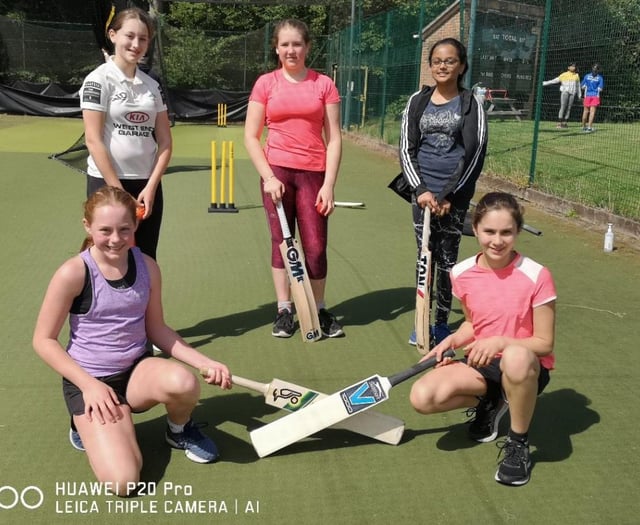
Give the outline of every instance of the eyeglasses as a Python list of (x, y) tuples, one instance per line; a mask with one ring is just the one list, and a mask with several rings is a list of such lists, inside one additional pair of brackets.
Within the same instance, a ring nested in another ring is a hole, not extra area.
[(447, 68), (450, 67), (454, 66), (459, 63), (459, 60), (455, 58), (448, 58), (444, 60), (438, 59), (440, 58), (436, 58), (431, 60), (431, 67), (438, 67), (444, 64)]

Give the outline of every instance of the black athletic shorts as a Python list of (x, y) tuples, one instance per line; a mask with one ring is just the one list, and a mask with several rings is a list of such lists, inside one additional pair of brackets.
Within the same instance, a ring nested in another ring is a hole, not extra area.
[[(501, 378), (502, 374), (500, 367), (501, 357), (497, 357), (492, 360), (490, 364), (483, 367), (477, 368), (478, 372), (484, 377), (488, 385), (491, 383), (499, 385), (501, 389)], [(540, 372), (538, 378), (538, 389), (537, 393), (540, 394), (550, 381), (550, 371), (541, 365), (540, 368)], [(466, 358), (463, 358), (461, 361), (466, 363)]]
[[(145, 353), (127, 370), (112, 375), (95, 378), (113, 388), (121, 404), (128, 404), (126, 397), (126, 391), (130, 377), (135, 367), (144, 359), (152, 356), (152, 353)], [(81, 391), (76, 385), (65, 378), (63, 378), (62, 384), (63, 394), (67, 407), (68, 411), (71, 416), (84, 414), (85, 408), (84, 399)]]

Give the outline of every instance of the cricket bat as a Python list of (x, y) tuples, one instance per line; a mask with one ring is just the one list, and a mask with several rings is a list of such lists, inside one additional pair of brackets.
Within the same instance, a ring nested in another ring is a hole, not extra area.
[[(317, 432), (359, 415), (364, 415), (363, 412), (387, 400), (392, 387), (436, 365), (436, 357), (434, 356), (392, 376), (387, 377), (375, 375), (363, 380), (266, 425), (249, 433), (254, 447), (260, 458), (264, 457)], [(456, 354), (452, 349), (443, 353), (443, 357), (452, 357)]]
[(276, 208), (284, 240), (280, 245), (280, 249), (285, 265), (290, 285), (291, 295), (294, 303), (303, 341), (308, 342), (316, 341), (322, 337), (317, 308), (308, 273), (306, 268), (304, 254), (296, 239), (291, 234), (281, 201), (276, 204)]
[(429, 247), (430, 233), (430, 209), (425, 205), (422, 235), (421, 249), (417, 265), (417, 276), (416, 297), (415, 316), (416, 346), (419, 352), (424, 355), (429, 352), (430, 332), (430, 313), (431, 299), (430, 295), (431, 275), (431, 261), (432, 255)]
[[(269, 383), (262, 383), (234, 375), (231, 380), (235, 384), (262, 394), (267, 404), (290, 412), (294, 412), (310, 404), (325, 398), (326, 394), (275, 378)], [(333, 426), (333, 428), (345, 429), (392, 445), (397, 445), (403, 436), (405, 425), (402, 420), (372, 410), (357, 415)], [(209, 374), (205, 368), (199, 371), (205, 377)]]

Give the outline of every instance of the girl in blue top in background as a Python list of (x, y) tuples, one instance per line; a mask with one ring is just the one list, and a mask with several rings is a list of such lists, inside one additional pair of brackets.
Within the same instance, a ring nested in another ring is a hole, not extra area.
[(600, 104), (600, 94), (604, 88), (604, 79), (600, 72), (600, 66), (596, 62), (592, 67), (592, 71), (585, 75), (581, 83), (581, 88), (584, 92), (584, 107), (582, 117), (583, 132), (588, 133), (595, 131), (592, 127), (597, 108)]

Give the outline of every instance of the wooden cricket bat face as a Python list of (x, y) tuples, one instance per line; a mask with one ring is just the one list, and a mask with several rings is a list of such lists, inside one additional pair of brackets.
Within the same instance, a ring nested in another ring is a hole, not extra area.
[(316, 304), (308, 274), (306, 268), (304, 255), (298, 244), (297, 240), (293, 238), (288, 238), (280, 244), (280, 249), (286, 268), (290, 284), (291, 295), (295, 305), (303, 341), (308, 342), (312, 342), (321, 338), (321, 333)]
[(300, 249), (296, 239), (289, 239), (280, 244), (280, 250), (285, 263), (292, 286), (295, 282), (302, 283), (306, 278), (307, 280), (304, 256)]
[(270, 405), (290, 411), (295, 411), (311, 403), (318, 397), (318, 393), (314, 391), (300, 387), (291, 383), (273, 381), (268, 397), (268, 401)]

